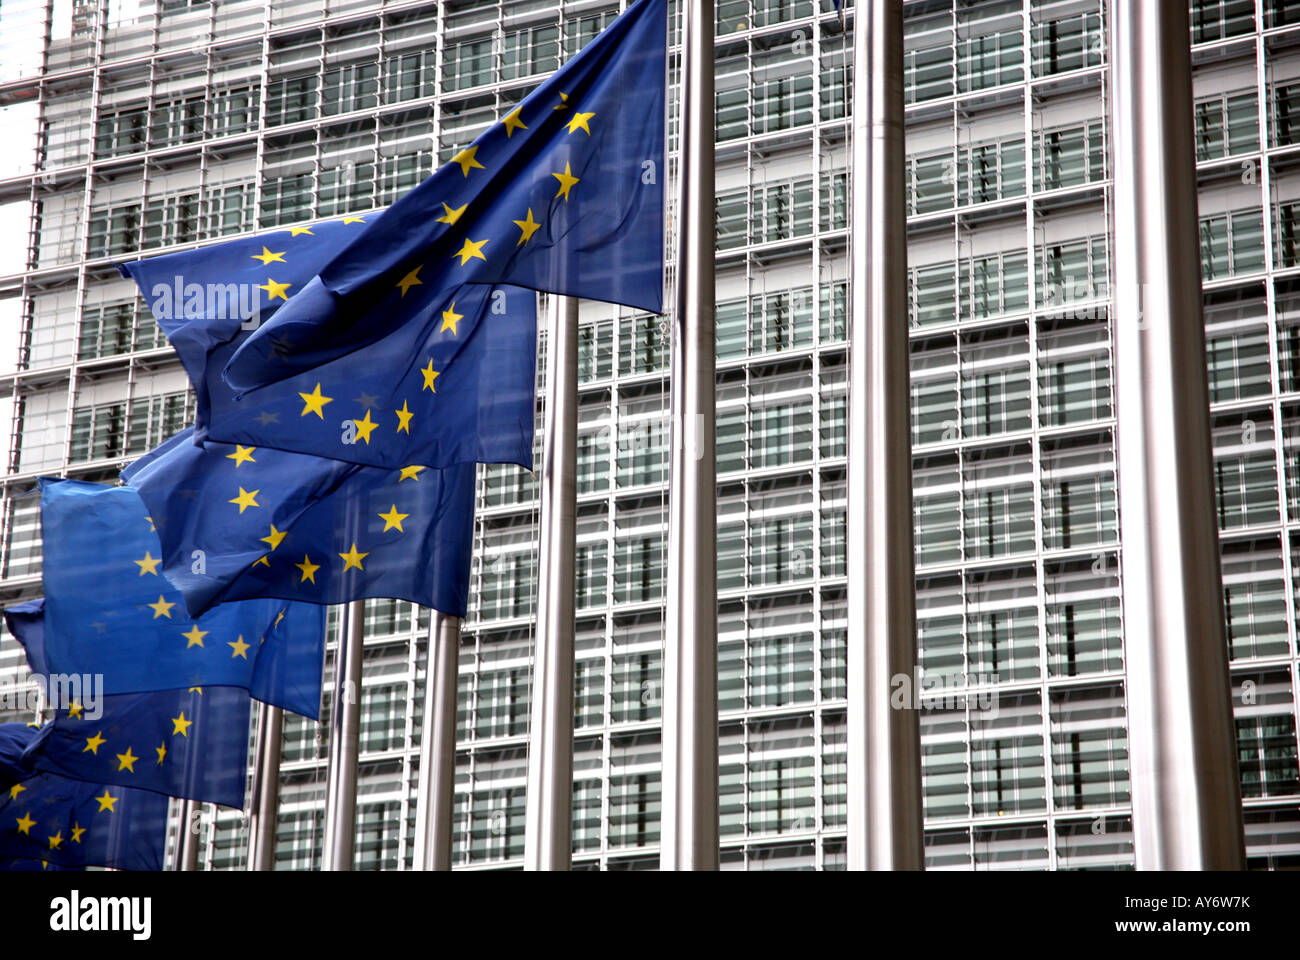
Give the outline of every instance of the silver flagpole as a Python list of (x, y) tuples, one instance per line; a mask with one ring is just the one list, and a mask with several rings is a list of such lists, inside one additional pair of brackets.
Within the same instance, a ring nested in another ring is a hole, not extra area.
[(849, 580), (847, 616), (847, 865), (850, 870), (922, 869), (923, 859), (919, 719), (913, 700), (891, 709), (894, 677), (913, 678), (916, 656), (906, 251), (902, 3), (875, 0), (858, 4), (855, 12), (850, 253), (850, 365), (846, 567)]
[(200, 804), (194, 800), (183, 799), (180, 804), (180, 830), (178, 836), (177, 857), (174, 870), (192, 872), (198, 870), (199, 835), (198, 831)]
[(252, 871), (268, 871), (274, 869), (274, 854), (279, 795), (281, 754), (283, 730), (283, 713), (281, 708), (261, 702), (258, 706), (258, 718), (253, 789), (253, 813), (250, 820), (247, 868)]
[(323, 870), (348, 871), (353, 869), (360, 720), (364, 623), (364, 601), (352, 601), (345, 606), (340, 622), (340, 635), (329, 747), (324, 847), (322, 861)]
[(451, 870), (453, 812), (456, 757), (456, 724), (459, 652), (461, 623), (457, 617), (431, 609), (431, 621), (427, 648), (417, 813), (415, 863), (420, 870)]
[(533, 693), (527, 767), (526, 798), (525, 870), (569, 870), (571, 861), (574, 678), (577, 397), (578, 361), (578, 302), (575, 298), (551, 296), (548, 303), (550, 326), (546, 414), (546, 438), (542, 470), (539, 579), (536, 644), (533, 661)]
[(1195, 169), (1188, 11), (1184, 3), (1110, 3), (1116, 288), (1114, 330), (1117, 403), (1117, 456), (1133, 830), (1137, 869), (1163, 870), (1244, 869), (1244, 844), (1222, 602), (1200, 278), (1197, 181)]
[(681, 82), (681, 143), (678, 175), (676, 292), (671, 366), (672, 430), (667, 615), (665, 643), (662, 758), (663, 786), (660, 865), (662, 870), (716, 870), (718, 866), (718, 786), (715, 387), (715, 338), (714, 2), (697, 0), (682, 6), (684, 19)]

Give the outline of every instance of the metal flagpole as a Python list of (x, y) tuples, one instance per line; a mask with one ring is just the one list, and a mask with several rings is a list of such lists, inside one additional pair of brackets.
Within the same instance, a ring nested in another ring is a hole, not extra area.
[(663, 796), (660, 863), (663, 870), (716, 870), (718, 866), (718, 782), (715, 389), (715, 334), (714, 7), (714, 0), (697, 0), (682, 6), (684, 22), (681, 79), (681, 130), (678, 175), (676, 292), (671, 367), (672, 431), (667, 610), (663, 703)]
[(199, 834), (199, 811), (200, 805), (196, 800), (182, 799), (180, 806), (180, 828), (178, 836), (177, 857), (174, 869), (178, 871), (196, 872), (198, 868)]
[(247, 866), (250, 871), (268, 871), (274, 869), (274, 854), (279, 795), (281, 754), (283, 730), (283, 713), (281, 708), (265, 703), (260, 703), (256, 742), (253, 793), (253, 813), (250, 821)]
[(459, 617), (432, 610), (427, 649), (417, 813), (415, 862), (421, 870), (451, 870), (453, 809), (456, 756), (456, 722), (459, 652), (461, 624)]
[(911, 684), (917, 661), (915, 614), (906, 251), (902, 3), (877, 0), (858, 4), (855, 12), (850, 253), (850, 365), (846, 567), (849, 579), (847, 653), (847, 863), (849, 870), (922, 869), (923, 855), (919, 723), (915, 691), (896, 710), (890, 706), (895, 677)]
[(575, 298), (553, 296), (549, 298), (550, 337), (547, 379), (546, 438), (542, 471), (539, 590), (526, 796), (525, 870), (569, 870), (571, 861), (574, 676), (577, 399), (578, 359), (578, 302)]
[(1130, 771), (1136, 865), (1138, 869), (1244, 869), (1244, 842), (1222, 602), (1200, 278), (1197, 182), (1195, 169), (1188, 11), (1183, 3), (1110, 3), (1114, 155), (1115, 305), (1114, 335), (1117, 402), (1117, 465), (1120, 517)]
[(329, 747), (324, 845), (322, 861), (323, 869), (333, 871), (349, 871), (353, 868), (359, 740), (364, 622), (364, 600), (347, 603), (340, 621), (340, 635)]

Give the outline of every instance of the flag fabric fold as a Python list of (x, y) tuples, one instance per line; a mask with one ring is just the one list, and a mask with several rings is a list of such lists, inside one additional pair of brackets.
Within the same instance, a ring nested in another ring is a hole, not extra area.
[(234, 392), (220, 379), (220, 371), (233, 352), (248, 334), (273, 317), (278, 308), (356, 237), (364, 218), (349, 217), (210, 244), (191, 250), (117, 265), (120, 273), (134, 281), (159, 326), (177, 354), (196, 393), (196, 442), (204, 440), (212, 409), (233, 402)]
[[(133, 463), (121, 474), (145, 502), (157, 528), (164, 574), (179, 589), (192, 613), (211, 609), (213, 604), (256, 597), (274, 597), (328, 605), (366, 598), (402, 598), (460, 617), (466, 613), (474, 519), (474, 465), (462, 464), (436, 471), (413, 465), (397, 471), (364, 467), (276, 450), (212, 443), (195, 447), (187, 430)], [(205, 559), (201, 567), (193, 562), (196, 553)]]

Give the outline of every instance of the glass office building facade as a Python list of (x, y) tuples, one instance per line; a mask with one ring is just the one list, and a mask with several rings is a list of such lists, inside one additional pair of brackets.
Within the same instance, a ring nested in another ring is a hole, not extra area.
[[(1111, 360), (1106, 6), (1099, 0), (922, 0), (906, 3), (910, 294), (919, 671), (944, 685), (925, 694), (922, 721), (927, 862), (932, 869), (1132, 868)], [(193, 402), (178, 362), (114, 261), (386, 206), (470, 141), (618, 14), (620, 0), (266, 0), (16, 0), (0, 8), (0, 393), (12, 395), (5, 476), (0, 479), (0, 599), (39, 596), (41, 556), (33, 478), (46, 473), (101, 480), (193, 419)], [(846, 39), (830, 0), (717, 0), (717, 310), (720, 798), (724, 869), (843, 869), (845, 857)], [(1297, 615), (1300, 598), (1300, 0), (1195, 0), (1192, 21), (1200, 223), (1218, 513), (1248, 856), (1254, 868), (1300, 866)], [(667, 437), (666, 327), (657, 316), (584, 302), (581, 329), (574, 862), (579, 869), (656, 869), (660, 810), (660, 686), (665, 596)], [(537, 485), (516, 467), (481, 467), (471, 606), (462, 641), (454, 864), (469, 869), (521, 865), (538, 527)], [(356, 867), (411, 868), (427, 615), (403, 602), (368, 603)], [(282, 870), (320, 866), (327, 726), (287, 720), (276, 858)], [(214, 870), (243, 867), (247, 828), (237, 811), (208, 811), (200, 861)], [(0, 645), (0, 681), (21, 681), (21, 655), (7, 636)]]

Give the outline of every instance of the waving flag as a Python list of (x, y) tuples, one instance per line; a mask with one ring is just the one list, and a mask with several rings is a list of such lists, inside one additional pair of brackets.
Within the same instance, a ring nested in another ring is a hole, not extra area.
[[(262, 656), (282, 657), (281, 663), (265, 675), (264, 700), (290, 709), (302, 710), (302, 690), (318, 688), (323, 658), (324, 611), (308, 604), (302, 611), (275, 598), (223, 605), (199, 617), (187, 616), (182, 598), (161, 572), (162, 551), (153, 522), (138, 494), (130, 488), (41, 478), (42, 518), (45, 558), (43, 574), (46, 599), (43, 631), (45, 667), (50, 674), (102, 674), (103, 691), (111, 695), (204, 686), (253, 687)], [(284, 643), (265, 643), (283, 612), (285, 619), (303, 617), (303, 628), (286, 635)]]
[(290, 439), (270, 446), (396, 469), (414, 463), (436, 466), (464, 462), (512, 462), (531, 468), (534, 414), (536, 313), (534, 292), (511, 287), (463, 286), (438, 299), (411, 302), (411, 323), (369, 353), (362, 364), (349, 357), (308, 383), (286, 383), (240, 402), (219, 372), (234, 351), (358, 232), (362, 218), (344, 218), (125, 264), (121, 272), (133, 278), (182, 362), (197, 397), (196, 443), (209, 438), (209, 423), (225, 424), (223, 438), (243, 443), (267, 430), (286, 432)]
[(252, 389), (290, 377), (373, 342), (408, 323), (413, 306), (466, 283), (514, 284), (552, 293), (614, 302), (661, 313), (663, 286), (663, 205), (667, 0), (637, 0), (596, 39), (436, 173), (366, 225), (364, 232), (242, 345), (225, 369), (226, 380), (239, 389)]
[(26, 749), (22, 763), (34, 770), (83, 781), (149, 790), (167, 795), (243, 808), (248, 761), (250, 697), (247, 691), (236, 687), (197, 687), (185, 690), (106, 696), (98, 707), (101, 715), (92, 719), (84, 704), (75, 704), (57, 712), (53, 721), (46, 724)]
[[(273, 597), (327, 604), (377, 597), (407, 599), (459, 617), (466, 613), (473, 531), (474, 467), (470, 463), (433, 471), (417, 465), (395, 470), (360, 467), (276, 450), (210, 443), (195, 447), (187, 430), (130, 465), (121, 475), (140, 493), (158, 530), (163, 572), (185, 597), (189, 610), (198, 613), (217, 603), (251, 597)], [(195, 555), (205, 558), (201, 567), (194, 564)]]
[(168, 806), (168, 797), (150, 791), (73, 780), (46, 773), (32, 774), (22, 768), (22, 755), (39, 732), (24, 724), (4, 724), (0, 726), (0, 862), (15, 859), (47, 863), (64, 868), (99, 866), (128, 870), (160, 870), (163, 864)]
[[(254, 665), (249, 691), (253, 699), (271, 703), (314, 720), (318, 718), (321, 695), (323, 646), (326, 612), (314, 604), (292, 603), (284, 605), (264, 638)], [(47, 681), (47, 690), (59, 690), (62, 694), (71, 689), (69, 681), (56, 677), (51, 684), (45, 651), (45, 600), (43, 598), (4, 608), (3, 615), (9, 630), (23, 647), (32, 673)], [(50, 698), (54, 707), (71, 706)]]
[(364, 220), (353, 216), (204, 246), (198, 249), (118, 265), (121, 274), (134, 280), (154, 317), (175, 350), (197, 394), (197, 441), (204, 438), (213, 403), (219, 408), (233, 401), (233, 391), (220, 380), (219, 371), (239, 344), (262, 323), (268, 321), (285, 302), (356, 237)]

